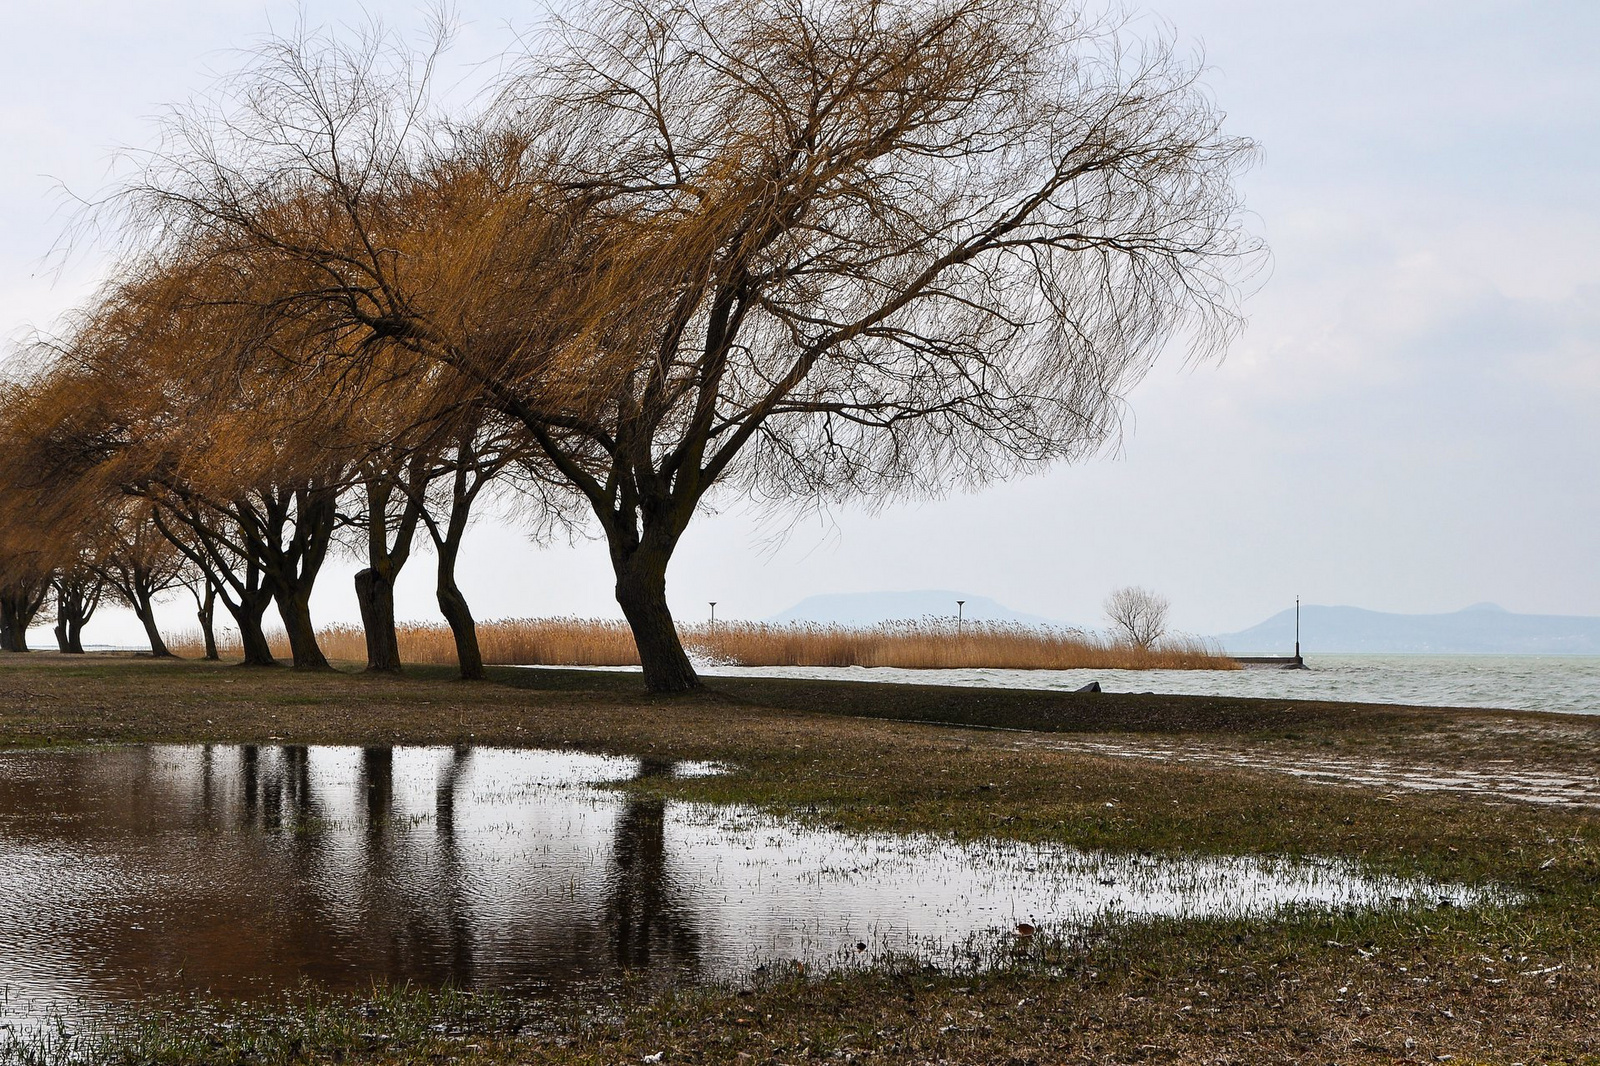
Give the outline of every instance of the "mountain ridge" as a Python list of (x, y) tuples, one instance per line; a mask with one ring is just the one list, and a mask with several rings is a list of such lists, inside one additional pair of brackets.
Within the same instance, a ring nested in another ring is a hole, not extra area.
[[(1425, 614), (1382, 612), (1346, 605), (1301, 605), (1300, 638), (1303, 653), (1536, 654), (1600, 655), (1600, 616), (1521, 614), (1484, 600), (1453, 612)], [(815, 594), (766, 619), (774, 623), (804, 623), (870, 626), (892, 621), (955, 617), (957, 599), (965, 601), (963, 613), (967, 619), (1061, 628), (1079, 628), (1059, 620), (1017, 611), (989, 597), (947, 589), (910, 590)], [(1295, 610), (1288, 607), (1253, 627), (1212, 637), (1231, 654), (1290, 654), (1295, 644)]]
[[(1454, 612), (1431, 614), (1400, 614), (1342, 605), (1303, 605), (1300, 609), (1300, 639), (1303, 653), (1563, 654), (1576, 655), (1600, 654), (1600, 616), (1519, 614), (1485, 601)], [(1232, 654), (1289, 653), (1295, 643), (1295, 609), (1288, 608), (1249, 628), (1215, 638)]]

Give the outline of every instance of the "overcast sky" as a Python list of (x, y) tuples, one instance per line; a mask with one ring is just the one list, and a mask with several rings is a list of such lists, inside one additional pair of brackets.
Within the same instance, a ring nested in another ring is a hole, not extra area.
[[(1208, 60), (1208, 83), (1236, 131), (1260, 141), (1263, 161), (1244, 180), (1255, 224), (1273, 248), (1272, 272), (1246, 306), (1251, 325), (1219, 366), (1160, 366), (1132, 395), (1127, 436), (1101, 459), (939, 502), (776, 523), (732, 509), (695, 520), (668, 575), (675, 613), (696, 620), (714, 598), (721, 618), (763, 618), (814, 592), (955, 588), (1043, 617), (1098, 625), (1102, 598), (1114, 586), (1138, 582), (1170, 596), (1179, 628), (1201, 634), (1238, 630), (1302, 599), (1401, 612), (1444, 612), (1486, 599), (1525, 613), (1600, 614), (1600, 62), (1600, 6), (1591, 1), (1284, 4), (1277, 0), (1162, 0), (1137, 10), (1146, 30), (1163, 24)], [(47, 258), (72, 210), (61, 189), (91, 197), (103, 188), (118, 147), (150, 145), (162, 107), (201, 91), (258, 34), (294, 22), (295, 6), (221, 0), (66, 1), (7, 12), (7, 57), (0, 76), (0, 333), (13, 340), (83, 299), (104, 266), (92, 248), (51, 272)], [(604, 548), (595, 541), (536, 548), (510, 523), (485, 521), (469, 538), (462, 583), (479, 618), (560, 614), (617, 616)], [(462, 31), (450, 80), (475, 77), (467, 63), (492, 56), (542, 8), (508, 0), (459, 0)], [(314, 606), (319, 622), (357, 619), (347, 562), (325, 572)], [(418, 557), (401, 578), (400, 615), (433, 618), (431, 557)], [(139, 635), (130, 615), (91, 622), (88, 640), (134, 643)], [(356, 4), (305, 0), (312, 23), (360, 19)], [(370, 3), (391, 26), (420, 27), (420, 6)]]

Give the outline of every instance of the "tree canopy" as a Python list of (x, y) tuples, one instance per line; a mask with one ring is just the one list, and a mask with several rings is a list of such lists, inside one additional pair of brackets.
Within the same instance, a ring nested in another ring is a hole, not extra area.
[[(75, 473), (51, 490), (91, 501), (50, 524), (55, 542), (107, 509), (144, 515), (222, 596), (242, 630), (275, 599), (301, 667), (322, 666), (305, 599), (339, 526), (361, 525), (370, 557), (361, 599), (373, 668), (398, 666), (373, 631), (393, 630), (392, 583), (420, 523), (450, 559), (479, 486), (514, 470), (534, 509), (566, 518), (584, 510), (605, 540), (650, 688), (672, 692), (698, 683), (666, 604), (666, 567), (694, 516), (718, 493), (786, 508), (939, 493), (1089, 456), (1117, 433), (1127, 392), (1170, 345), (1197, 359), (1220, 353), (1240, 324), (1239, 289), (1262, 258), (1234, 182), (1255, 148), (1228, 132), (1193, 63), (1163, 41), (1043, 0), (599, 0), (529, 38), (488, 100), (445, 114), (429, 93), (439, 49), (411, 52), (378, 35), (353, 44), (311, 33), (272, 41), (198, 106), (169, 121), (164, 146), (115, 201), (132, 236), (120, 273), (25, 392), (76, 399), (17, 401), (4, 416), (20, 448), (63, 450)], [(457, 588), (441, 571), (440, 607), (471, 621)], [(0, 546), (32, 542), (5, 524)], [(22, 491), (6, 485), (7, 515)]]

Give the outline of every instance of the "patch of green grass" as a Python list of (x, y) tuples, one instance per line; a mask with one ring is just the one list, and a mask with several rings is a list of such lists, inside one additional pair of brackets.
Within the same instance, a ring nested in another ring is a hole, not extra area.
[(88, 1019), (53, 1016), (45, 1026), (0, 1036), (0, 1063), (9, 1066), (162, 1066), (276, 1064), (340, 1061), (380, 1061), (398, 1050), (407, 1061), (431, 1061), (462, 1052), (469, 1039), (503, 1038), (517, 1035), (531, 1018), (529, 1005), (491, 994), (476, 994), (450, 989), (378, 988), (366, 996), (335, 995), (307, 986), (295, 991), (248, 1002), (177, 1001), (119, 1011)]

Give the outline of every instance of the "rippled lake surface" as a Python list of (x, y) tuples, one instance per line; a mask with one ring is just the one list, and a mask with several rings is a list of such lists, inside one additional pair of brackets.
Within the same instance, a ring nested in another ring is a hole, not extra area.
[(1236, 671), (1019, 670), (773, 667), (754, 668), (696, 664), (705, 675), (766, 676), (968, 686), (1070, 690), (1098, 680), (1106, 691), (1352, 701), (1433, 706), (1478, 707), (1600, 715), (1600, 656), (1396, 655), (1307, 655), (1307, 671), (1254, 667)]
[(748, 809), (665, 802), (603, 786), (650, 776), (715, 772), (713, 767), (581, 754), (488, 748), (237, 746), (153, 746), (0, 754), (0, 985), (7, 989), (3, 1022), (28, 1027), (52, 1009), (74, 1014), (172, 992), (246, 996), (313, 980), (333, 988), (364, 990), (376, 982), (444, 983), (531, 993), (631, 969), (691, 977), (736, 977), (759, 965), (799, 960), (814, 968), (848, 966), (904, 952), (947, 967), (977, 966), (996, 944), (1010, 944), (1019, 922), (1065, 932), (1104, 917), (1265, 914), (1287, 905), (1336, 907), (1479, 901), (1483, 894), (1459, 887), (1369, 876), (1349, 864), (1248, 858), (1180, 861), (997, 842), (964, 846), (923, 836), (853, 835), (767, 816)]

